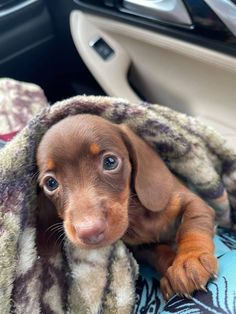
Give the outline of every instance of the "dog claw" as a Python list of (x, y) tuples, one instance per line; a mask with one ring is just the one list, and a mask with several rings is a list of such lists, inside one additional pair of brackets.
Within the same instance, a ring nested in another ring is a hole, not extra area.
[(202, 290), (205, 292), (208, 292), (207, 288), (205, 286), (201, 285), (200, 288)]
[(184, 293), (184, 297), (188, 299), (192, 299), (192, 296), (190, 294)]
[(212, 276), (213, 279), (217, 279), (218, 277), (216, 273), (213, 273)]

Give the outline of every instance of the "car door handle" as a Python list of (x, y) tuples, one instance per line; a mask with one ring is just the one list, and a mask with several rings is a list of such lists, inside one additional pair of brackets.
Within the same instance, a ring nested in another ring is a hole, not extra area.
[(38, 1), (39, 0), (24, 0), (22, 1), (10, 0), (8, 1), (4, 1), (0, 3), (0, 18), (2, 18), (19, 11), (34, 3)]
[(164, 22), (172, 23), (177, 24), (192, 25), (192, 22), (187, 10), (182, 0), (123, 0), (123, 7), (131, 11), (135, 12), (144, 16), (157, 19)]
[(236, 36), (236, 5), (229, 0), (204, 0), (208, 5), (224, 23), (232, 33)]

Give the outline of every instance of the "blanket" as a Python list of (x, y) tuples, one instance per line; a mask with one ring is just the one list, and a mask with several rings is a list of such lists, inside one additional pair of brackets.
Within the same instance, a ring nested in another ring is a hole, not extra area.
[(135, 302), (135, 282), (138, 271), (137, 263), (121, 241), (105, 248), (94, 250), (83, 250), (66, 241), (62, 250), (55, 257), (48, 260), (44, 259), (38, 255), (35, 239), (36, 235), (37, 199), (37, 169), (35, 163), (35, 154), (42, 135), (54, 124), (69, 115), (88, 113), (101, 116), (115, 123), (125, 123), (152, 146), (161, 156), (171, 170), (182, 178), (195, 191), (216, 209), (218, 223), (224, 225), (231, 225), (236, 215), (236, 153), (219, 134), (196, 119), (161, 106), (147, 103), (131, 104), (127, 100), (116, 98), (88, 96), (77, 96), (43, 108), (27, 125), (19, 134), (0, 151), (0, 313), (99, 313), (131, 313)]

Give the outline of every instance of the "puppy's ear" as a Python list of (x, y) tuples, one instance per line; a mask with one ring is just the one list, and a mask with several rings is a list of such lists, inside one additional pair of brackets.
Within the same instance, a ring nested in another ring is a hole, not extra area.
[(122, 136), (127, 148), (129, 153), (132, 166), (134, 187), (138, 197), (143, 206), (150, 210), (155, 212), (163, 210), (166, 206), (171, 196), (173, 189), (173, 176), (163, 161), (159, 156), (145, 141), (140, 138), (132, 131), (125, 125), (120, 125), (122, 132)]
[[(55, 229), (55, 225), (57, 229), (59, 227), (58, 223), (56, 226), (56, 223), (61, 222), (57, 214), (57, 210), (51, 201), (44, 195), (43, 191), (40, 191), (38, 197), (37, 225), (37, 235), (36, 240), (38, 252), (39, 255), (45, 258), (49, 258), (56, 255), (59, 250), (58, 239), (61, 234), (59, 234), (59, 230)], [(53, 225), (54, 229), (50, 229)]]
[(38, 227), (39, 229), (44, 231), (48, 229), (48, 227), (49, 227), (57, 222), (61, 221), (61, 220), (58, 215), (56, 208), (53, 204), (46, 196), (42, 190), (41, 189), (38, 195), (38, 202), (37, 221)]

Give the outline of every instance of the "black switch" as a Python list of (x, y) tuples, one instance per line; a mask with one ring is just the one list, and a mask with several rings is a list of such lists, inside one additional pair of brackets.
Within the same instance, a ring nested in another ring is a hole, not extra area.
[(115, 53), (113, 49), (101, 38), (98, 39), (90, 44), (91, 47), (105, 60), (107, 60), (112, 57), (113, 54)]

